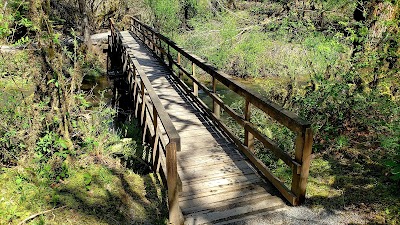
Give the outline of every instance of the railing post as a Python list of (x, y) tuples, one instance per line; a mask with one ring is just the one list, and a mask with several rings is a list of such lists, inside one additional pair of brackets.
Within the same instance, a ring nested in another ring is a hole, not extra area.
[(137, 76), (136, 69), (133, 65), (132, 69), (133, 77), (133, 92), (131, 93), (133, 96), (133, 101), (136, 106), (137, 96)]
[(172, 61), (172, 57), (170, 53), (170, 46), (168, 43), (168, 49), (167, 47), (168, 52), (167, 53), (168, 55), (167, 56), (170, 70), (172, 71), (172, 64), (173, 66)]
[(123, 49), (123, 57), (122, 55), (123, 59), (123, 63), (122, 66), (123, 64), (123, 69), (122, 74), (124, 78), (126, 77), (126, 73), (128, 68), (128, 58), (127, 54), (128, 54), (126, 50), (124, 51)]
[(127, 70), (128, 77), (127, 75), (128, 87), (128, 92), (129, 102), (130, 100), (129, 104), (131, 104), (133, 101), (132, 95), (131, 94), (133, 90), (133, 85), (132, 80), (134, 79), (132, 79), (134, 75), (129, 65), (128, 67), (128, 72)]
[(304, 202), (305, 198), (306, 190), (307, 180), (309, 173), (310, 163), (312, 155), (312, 148), (313, 136), (311, 128), (306, 128), (303, 132), (298, 134), (296, 138), (295, 147), (295, 160), (302, 165), (301, 167), (299, 175), (298, 172), (293, 170), (292, 185), (291, 189), (293, 193), (298, 197), (294, 205), (298, 205)]
[[(244, 132), (245, 136), (244, 140), (244, 144), (249, 150), (253, 152), (254, 150), (254, 138), (253, 134), (248, 131), (245, 128)], [(248, 98), (245, 99), (244, 114), (245, 120), (248, 122), (250, 122), (251, 118), (251, 104)]]
[(155, 52), (156, 48), (156, 41), (154, 32), (152, 30), (152, 40), (153, 52)]
[(162, 60), (163, 63), (165, 63), (165, 61), (164, 54), (165, 50), (162, 45), (161, 39), (157, 39), (159, 40), (159, 44), (160, 48), (162, 51), (160, 51), (160, 56)]
[[(140, 108), (139, 99), (139, 88), (140, 90), (139, 85), (140, 79), (138, 79), (139, 74), (135, 74), (137, 75), (135, 77), (134, 95), (135, 101), (135, 110), (134, 108), (135, 112), (134, 113), (135, 117), (139, 119), (139, 106)], [(135, 69), (134, 68), (135, 72), (136, 73), (136, 67)]]
[(166, 146), (166, 156), (167, 176), (168, 196), (169, 216), (169, 220), (170, 224), (179, 225), (183, 223), (183, 217), (180, 210), (179, 205), (179, 196), (178, 183), (177, 160), (176, 154), (177, 150), (177, 143), (173, 141), (169, 141), (171, 142)]
[[(182, 66), (181, 65), (181, 55), (179, 51), (178, 53), (177, 57), (177, 61), (178, 65)], [(182, 72), (180, 68), (178, 66), (178, 76), (181, 80), (182, 76)]]
[(141, 101), (142, 99), (141, 105), (142, 103), (141, 107), (141, 111), (140, 122), (142, 126), (146, 124), (144, 124), (145, 112), (145, 106), (146, 108), (145, 101), (145, 87), (143, 82), (141, 79)]
[(153, 171), (157, 173), (159, 172), (159, 151), (160, 151), (158, 147), (159, 138), (158, 125), (158, 114), (156, 109), (153, 105), (153, 120), (154, 134), (153, 151), (153, 161), (152, 159), (153, 167)]
[(107, 58), (106, 56), (107, 63), (106, 61), (107, 65), (106, 63), (107, 69), (107, 74), (109, 74), (109, 73), (112, 68), (112, 60), (111, 62), (112, 55), (111, 50), (112, 52), (111, 48), (112, 50), (111, 46), (112, 44), (111, 39), (112, 41), (111, 36), (108, 36), (108, 41)]
[[(198, 97), (198, 87), (197, 82), (196, 84), (194, 80), (193, 81), (193, 92), (194, 96)], [(195, 69), (195, 65), (196, 64), (192, 63), (192, 75), (194, 79), (196, 77)]]
[(153, 38), (152, 31), (148, 30), (148, 35), (147, 33), (149, 42), (150, 46), (151, 44), (150, 49), (152, 49), (154, 53), (154, 42)]
[[(213, 112), (218, 120), (220, 117), (220, 106), (213, 98)], [(216, 96), (217, 92), (216, 90), (217, 86), (216, 88), (217, 84), (217, 81), (215, 77), (212, 77), (212, 82), (213, 92)]]

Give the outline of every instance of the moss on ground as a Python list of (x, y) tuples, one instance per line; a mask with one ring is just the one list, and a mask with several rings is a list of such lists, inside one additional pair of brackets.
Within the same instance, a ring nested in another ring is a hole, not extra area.
[[(164, 189), (157, 174), (149, 173), (148, 166), (140, 158), (126, 167), (125, 156), (131, 156), (130, 160), (141, 157), (146, 149), (134, 139), (141, 133), (134, 124), (124, 124), (125, 133), (112, 126), (116, 112), (104, 103), (102, 97), (94, 108), (86, 106), (86, 98), (91, 97), (80, 92), (74, 97), (81, 102), (73, 113), (81, 112), (71, 123), (75, 137), (74, 149), (67, 152), (60, 136), (48, 130), (59, 120), (49, 110), (45, 110), (46, 102), (35, 102), (35, 84), (34, 79), (41, 69), (40, 56), (23, 51), (1, 56), (0, 61), (0, 151), (0, 224), (18, 224), (26, 220), (27, 224), (167, 224), (167, 210)], [(93, 58), (86, 67), (92, 68), (94, 63), (100, 64)], [(121, 158), (117, 158), (115, 152), (122, 153)], [(127, 139), (121, 139), (125, 135), (132, 135)]]
[(0, 224), (17, 224), (30, 216), (51, 209), (55, 210), (36, 217), (28, 222), (32, 224), (165, 224), (167, 211), (162, 187), (156, 174), (139, 175), (121, 166), (118, 159), (104, 157), (100, 163), (87, 165), (88, 159), (76, 162), (74, 166), (69, 168), (69, 177), (58, 182), (48, 183), (46, 179), (42, 178), (29, 167), (21, 166), (10, 168), (3, 168), (0, 175), (0, 191), (1, 195), (0, 204)]

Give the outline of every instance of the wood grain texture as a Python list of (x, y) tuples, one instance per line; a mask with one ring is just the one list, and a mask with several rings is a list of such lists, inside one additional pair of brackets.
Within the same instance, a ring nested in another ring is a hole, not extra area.
[[(121, 32), (123, 41), (128, 47), (130, 52), (135, 58), (148, 77), (154, 89), (181, 138), (181, 151), (177, 153), (178, 173), (182, 181), (182, 190), (179, 194), (179, 204), (185, 219), (185, 224), (200, 224), (227, 223), (259, 214), (271, 213), (285, 209), (285, 204), (270, 183), (265, 182), (224, 132), (219, 129), (206, 115), (201, 108), (197, 105), (179, 88), (171, 77), (169, 69), (162, 64), (140, 41), (136, 41), (129, 32)], [(156, 122), (161, 131), (160, 136), (165, 135), (165, 130), (160, 122)]]

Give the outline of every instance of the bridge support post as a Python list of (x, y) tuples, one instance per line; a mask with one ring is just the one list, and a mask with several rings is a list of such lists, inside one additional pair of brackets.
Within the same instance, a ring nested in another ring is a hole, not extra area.
[(302, 165), (299, 171), (293, 170), (292, 185), (291, 189), (293, 193), (297, 196), (297, 199), (294, 205), (298, 205), (304, 202), (305, 198), (306, 190), (307, 180), (309, 173), (310, 163), (312, 155), (312, 146), (313, 136), (311, 128), (306, 128), (306, 130), (297, 135), (295, 146), (295, 160)]
[[(220, 106), (213, 98), (213, 112), (218, 120), (219, 118), (220, 120)], [(217, 81), (214, 76), (212, 79), (213, 94), (214, 93), (216, 96), (217, 92)]]
[[(177, 60), (178, 65), (181, 65), (181, 55), (178, 51)], [(178, 68), (178, 75), (179, 79), (182, 79), (182, 75), (183, 75), (181, 70)]]
[[(192, 81), (193, 83), (193, 92), (194, 96), (198, 97), (198, 87), (197, 82), (196, 84), (194, 80)], [(194, 79), (196, 75), (195, 70), (195, 65), (196, 64), (192, 63), (192, 75)]]
[(169, 44), (167, 50), (168, 50), (167, 54), (168, 53), (167, 55), (169, 67), (172, 72), (173, 67), (172, 69), (173, 62), (172, 61), (172, 57), (170, 51), (170, 47)]
[(153, 172), (154, 170), (157, 174), (159, 171), (159, 158), (160, 156), (159, 151), (160, 151), (158, 147), (159, 146), (158, 142), (159, 143), (158, 119), (158, 115), (157, 111), (155, 107), (153, 107), (153, 125), (154, 131), (153, 148), (153, 155), (152, 159), (153, 167)]
[(176, 155), (177, 149), (177, 143), (170, 139), (170, 143), (166, 147), (166, 152), (167, 174), (168, 197), (169, 215), (169, 223), (175, 225), (179, 225), (183, 224), (183, 216), (180, 209), (179, 204), (179, 195), (178, 182), (177, 159)]
[[(246, 130), (246, 127), (244, 132), (245, 134), (244, 145), (252, 152), (254, 152), (254, 138), (253, 134)], [(251, 122), (251, 105), (250, 101), (246, 98), (245, 102), (244, 113), (245, 120), (248, 122)]]

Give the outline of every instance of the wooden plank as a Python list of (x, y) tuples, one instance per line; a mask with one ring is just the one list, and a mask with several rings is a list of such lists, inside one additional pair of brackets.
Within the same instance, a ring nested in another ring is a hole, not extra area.
[(208, 136), (218, 138), (226, 137), (223, 134), (217, 131), (215, 131), (204, 129), (199, 129), (197, 130), (189, 130), (185, 132), (181, 133), (180, 134), (181, 138), (194, 138), (198, 136)]
[[(223, 161), (208, 161), (201, 163), (193, 165), (189, 164), (189, 163), (185, 165), (179, 164), (178, 169), (178, 171), (184, 173), (185, 171), (196, 170), (200, 170), (206, 168), (212, 168), (221, 167), (244, 160), (243, 158), (236, 157), (238, 158), (234, 160), (229, 158)], [(194, 159), (194, 157), (192, 161), (196, 160)]]
[[(200, 136), (193, 138), (187, 138), (181, 141), (183, 142), (181, 142), (182, 146), (183, 146), (191, 148), (196, 148), (192, 151), (197, 151), (197, 149), (205, 147), (211, 147), (223, 145), (230, 143), (227, 141), (229, 140), (224, 137), (220, 137), (220, 138), (212, 136), (208, 136), (202, 135), (204, 136)], [(189, 150), (191, 149), (186, 149)]]
[(210, 211), (210, 209), (214, 210), (214, 211), (227, 209), (229, 208), (233, 208), (239, 205), (248, 204), (248, 203), (263, 197), (263, 201), (272, 196), (268, 194), (265, 194), (265, 191), (261, 190), (260, 192), (255, 192), (243, 193), (235, 198), (227, 199), (226, 200), (209, 203), (208, 203), (206, 207), (204, 204), (199, 203), (197, 199), (196, 199), (191, 202), (192, 201), (187, 201), (184, 203), (180, 203), (180, 204), (182, 208), (182, 212), (187, 215), (188, 214), (192, 214), (201, 212), (202, 213)]
[(179, 152), (180, 157), (185, 156), (191, 158), (209, 154), (227, 154), (227, 152), (238, 152), (238, 150), (230, 143), (226, 143), (224, 144), (219, 145), (215, 146), (202, 146), (194, 150), (190, 151), (190, 149), (186, 149), (180, 153)]
[(205, 148), (197, 149), (196, 151), (192, 152), (182, 152), (178, 153), (178, 157), (180, 161), (184, 162), (185, 161), (192, 161), (193, 163), (193, 159), (197, 159), (201, 160), (204, 158), (228, 157), (229, 157), (233, 155), (239, 155), (241, 156), (237, 150), (236, 150), (234, 145), (230, 144), (227, 145), (224, 145), (218, 146), (214, 148)]
[[(216, 135), (218, 137), (223, 137), (223, 135), (217, 131), (212, 130), (208, 130), (204, 128), (198, 128), (200, 129), (192, 130), (188, 130), (184, 132), (180, 132), (181, 139), (182, 138), (189, 138), (195, 136), (196, 136), (196, 132), (198, 135)], [(164, 134), (164, 133), (165, 132), (161, 133)]]
[[(193, 100), (198, 101), (186, 93), (195, 91), (191, 88), (177, 87), (171, 77), (172, 76), (161, 63), (140, 44), (133, 39), (128, 39), (133, 43), (126, 47), (131, 48), (130, 54), (134, 57), (142, 68), (161, 104), (165, 108), (176, 131), (180, 133), (180, 147), (182, 151), (173, 156), (167, 154), (167, 159), (161, 160), (161, 166), (167, 173), (174, 174), (175, 166), (167, 165), (174, 161), (178, 161), (176, 169), (179, 174), (175, 180), (182, 179), (182, 190), (179, 200), (179, 205), (185, 204), (185, 214), (189, 214), (198, 221), (206, 223), (223, 222), (236, 220), (243, 216), (250, 216), (254, 214), (264, 213), (269, 210), (274, 211), (274, 207), (282, 206), (283, 202), (278, 198), (268, 195), (269, 188), (242, 155), (238, 153), (237, 147), (231, 144), (231, 140), (227, 138), (225, 132), (221, 132), (219, 128), (215, 129), (215, 123), (206, 117), (205, 110), (197, 104), (191, 104)], [(160, 129), (160, 140), (174, 141), (174, 137), (170, 138), (166, 137), (168, 126), (164, 127), (161, 120), (153, 118), (159, 113), (154, 113), (152, 97), (146, 92), (147, 105), (149, 113), (147, 113), (148, 121), (152, 121), (148, 126), (150, 132), (154, 131), (153, 124), (157, 124)], [(174, 180), (172, 185), (170, 181), (168, 186), (173, 185), (169, 194), (170, 206), (174, 207), (170, 216), (176, 223), (180, 223), (178, 209), (171, 201), (175, 201), (178, 186)], [(150, 40), (150, 47), (156, 47), (157, 41)], [(223, 102), (214, 93), (213, 97)], [(192, 70), (190, 75), (196, 75)], [(266, 201), (270, 201), (269, 207)]]
[(229, 209), (222, 211), (217, 211), (215, 212), (211, 211), (207, 213), (203, 213), (195, 214), (197, 213), (186, 215), (185, 224), (203, 224), (207, 223), (208, 224), (218, 222), (222, 222), (227, 219), (234, 218), (242, 217), (245, 215), (249, 215), (267, 211), (273, 211), (280, 208), (285, 207), (283, 203), (280, 199), (271, 197), (266, 200), (268, 201), (259, 201), (254, 204), (245, 205)]
[(231, 172), (237, 170), (242, 170), (246, 169), (250, 167), (247, 161), (243, 159), (238, 160), (232, 161), (228, 163), (209, 165), (206, 170), (204, 169), (205, 168), (193, 166), (195, 167), (185, 167), (181, 168), (182, 173), (183, 173), (187, 176), (191, 174), (193, 175), (204, 176), (208, 174), (214, 174), (217, 172), (222, 173)]
[(254, 170), (249, 167), (243, 167), (239, 169), (234, 167), (230, 167), (226, 166), (228, 167), (222, 167), (218, 170), (212, 171), (199, 170), (193, 171), (179, 171), (180, 176), (182, 180), (189, 181), (210, 179), (223, 176), (229, 176), (234, 174), (243, 175), (254, 173)]
[(262, 182), (261, 178), (257, 175), (253, 173), (254, 174), (245, 175), (241, 175), (229, 177), (226, 177), (210, 179), (204, 182), (200, 183), (182, 183), (182, 196), (186, 195), (193, 194), (193, 192), (208, 192), (213, 190), (214, 189), (224, 189), (224, 187), (228, 187), (240, 184), (247, 184), (258, 183)]
[(175, 126), (178, 127), (181, 125), (206, 125), (204, 126), (210, 125), (214, 125), (214, 123), (210, 120), (202, 120), (195, 116), (189, 116), (186, 118), (182, 116), (178, 117), (171, 116), (175, 119), (173, 121)]
[(197, 149), (203, 147), (214, 148), (221, 145), (227, 143), (224, 141), (219, 142), (217, 141), (212, 140), (205, 143), (203, 142), (186, 142), (181, 145), (182, 148), (180, 149), (184, 152), (195, 152), (196, 150)]
[(178, 167), (184, 167), (184, 168), (201, 166), (205, 168), (210, 165), (219, 164), (224, 164), (239, 160), (243, 160), (244, 158), (240, 155), (235, 153), (230, 155), (227, 154), (217, 155), (213, 157), (213, 155), (211, 155), (207, 157), (197, 158), (199, 157), (186, 157), (186, 160), (181, 160), (180, 153), (178, 156)]
[(244, 160), (244, 159), (241, 155), (237, 154), (233, 154), (229, 155), (227, 154), (223, 154), (209, 155), (209, 157), (204, 157), (198, 160), (197, 159), (196, 157), (180, 157), (180, 152), (178, 155), (178, 169), (182, 171), (182, 168), (196, 167), (202, 167), (207, 168), (207, 166), (215, 165), (220, 164), (225, 164), (240, 160)]
[[(249, 173), (243, 172), (243, 174), (236, 174), (232, 173), (225, 176), (216, 176), (207, 178), (203, 178), (191, 180), (185, 180), (182, 184), (182, 191), (181, 196), (194, 196), (195, 199), (201, 195), (212, 195), (217, 193), (215, 192), (242, 191), (242, 186), (257, 183), (264, 182), (260, 177), (249, 171)], [(233, 181), (241, 181), (239, 182), (231, 182)]]
[(215, 125), (212, 120), (203, 118), (199, 118), (198, 116), (189, 114), (187, 115), (175, 115), (172, 111), (171, 113), (172, 117), (176, 120), (173, 122), (177, 123), (182, 122), (188, 124), (186, 123), (195, 124), (208, 124)]
[[(236, 197), (221, 201), (212, 202), (206, 207), (198, 207), (196, 208), (188, 206), (195, 212), (189, 213), (185, 212), (186, 217), (201, 216), (207, 217), (210, 213), (215, 214), (223, 213), (229, 210), (240, 207), (257, 204), (261, 202), (267, 202), (269, 203), (274, 202), (281, 207), (284, 206), (278, 197), (267, 194), (262, 194), (262, 192), (256, 193), (258, 192), (252, 193), (251, 192), (246, 195), (242, 197), (240, 195)], [(236, 215), (242, 215), (242, 213), (221, 217), (224, 218), (229, 218), (233, 216), (236, 217)], [(212, 218), (210, 222), (215, 221)]]
[(241, 175), (245, 175), (254, 174), (254, 170), (251, 169), (251, 168), (247, 168), (242, 170), (237, 170), (227, 171), (223, 173), (212, 173), (199, 175), (193, 174), (184, 174), (183, 172), (179, 172), (181, 179), (185, 181), (186, 182), (200, 182), (200, 181), (204, 182), (207, 180), (217, 178), (225, 177), (229, 177)]

